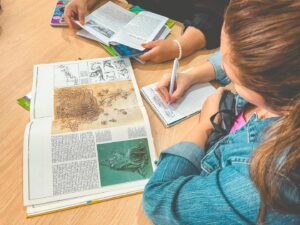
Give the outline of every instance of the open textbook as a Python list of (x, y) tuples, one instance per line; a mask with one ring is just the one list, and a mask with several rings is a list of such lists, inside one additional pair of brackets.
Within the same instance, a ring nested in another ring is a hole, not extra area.
[(167, 104), (155, 90), (157, 83), (154, 83), (149, 85), (142, 88), (141, 92), (144, 97), (158, 116), (167, 128), (168, 127), (172, 126), (189, 117), (199, 112), (206, 98), (215, 92), (215, 88), (209, 83), (197, 84), (193, 85), (176, 103), (171, 104)]
[(126, 195), (142, 192), (144, 187), (154, 168), (155, 152), (148, 117), (142, 102), (130, 62), (128, 58), (113, 57), (98, 59), (64, 62), (60, 63), (35, 65), (30, 110), (31, 122), (26, 126), (24, 141), (24, 202), (29, 216), (36, 215)]
[(159, 38), (164, 34), (170, 31), (166, 24), (168, 18), (157, 14), (146, 11), (142, 11), (136, 14), (125, 9), (112, 2), (108, 2), (84, 18), (86, 23), (82, 26), (78, 21), (77, 24), (97, 39), (97, 40), (106, 45), (118, 46), (120, 44), (141, 51), (146, 50), (140, 45), (143, 43), (149, 42)]

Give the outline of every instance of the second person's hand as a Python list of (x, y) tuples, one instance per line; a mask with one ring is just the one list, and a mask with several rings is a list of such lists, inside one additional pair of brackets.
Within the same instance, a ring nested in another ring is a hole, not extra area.
[(72, 28), (75, 26), (74, 21), (74, 20), (78, 19), (81, 24), (84, 25), (85, 21), (85, 19), (84, 19), (90, 9), (96, 4), (97, 0), (73, 0), (69, 2), (69, 4), (65, 7), (64, 16), (65, 20), (70, 28)]
[(143, 44), (142, 47), (146, 48), (150, 50), (139, 57), (141, 60), (146, 61), (150, 61), (156, 63), (160, 63), (178, 57), (179, 53), (179, 50), (177, 45), (174, 41), (166, 39), (167, 40), (158, 40)]

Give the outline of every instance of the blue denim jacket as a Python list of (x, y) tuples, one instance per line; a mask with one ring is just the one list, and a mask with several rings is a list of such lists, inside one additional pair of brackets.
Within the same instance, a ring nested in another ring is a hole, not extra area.
[[(259, 194), (250, 178), (249, 169), (249, 163), (251, 155), (262, 140), (263, 133), (270, 123), (274, 122), (275, 118), (270, 118), (259, 120), (255, 113), (243, 127), (229, 134), (220, 140), (209, 149), (207, 153), (197, 145), (189, 142), (181, 142), (169, 148), (161, 153), (157, 168), (153, 175), (146, 186), (143, 197), (143, 204), (145, 212), (154, 224), (171, 225), (181, 224), (185, 225), (196, 224), (218, 224), (222, 225), (233, 224), (257, 224), (258, 215), (260, 204)], [(275, 212), (269, 211), (267, 214), (267, 219), (266, 224), (300, 224), (299, 217), (280, 214)], [(221, 68), (221, 55), (218, 51), (209, 59), (215, 68), (217, 80), (224, 84), (231, 82)], [(242, 110), (247, 102), (237, 95), (237, 101), (236, 109), (238, 113)]]

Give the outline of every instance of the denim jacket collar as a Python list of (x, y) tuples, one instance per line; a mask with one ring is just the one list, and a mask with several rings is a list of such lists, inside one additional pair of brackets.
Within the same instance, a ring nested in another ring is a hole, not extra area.
[[(201, 162), (201, 167), (204, 172), (210, 173), (219, 168), (223, 167), (229, 163), (249, 163), (252, 152), (253, 152), (262, 140), (262, 135), (261, 134), (264, 130), (271, 122), (276, 120), (276, 118), (268, 118), (260, 120), (259, 121), (258, 116), (255, 112), (250, 118), (245, 125), (236, 131), (229, 134), (224, 137), (211, 147), (208, 152), (203, 158)], [(242, 104), (247, 103), (241, 98), (237, 102), (237, 111), (238, 113)]]
[(244, 109), (244, 108), (248, 102), (238, 94), (235, 94), (235, 101), (236, 99), (235, 108), (235, 114), (236, 116), (241, 113)]

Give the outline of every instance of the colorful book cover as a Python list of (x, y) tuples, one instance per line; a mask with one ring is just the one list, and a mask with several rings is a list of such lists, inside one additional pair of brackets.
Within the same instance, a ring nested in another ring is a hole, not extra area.
[(67, 26), (67, 24), (64, 19), (64, 9), (67, 4), (68, 4), (69, 0), (58, 0), (52, 17), (50, 25), (51, 24), (53, 26)]

